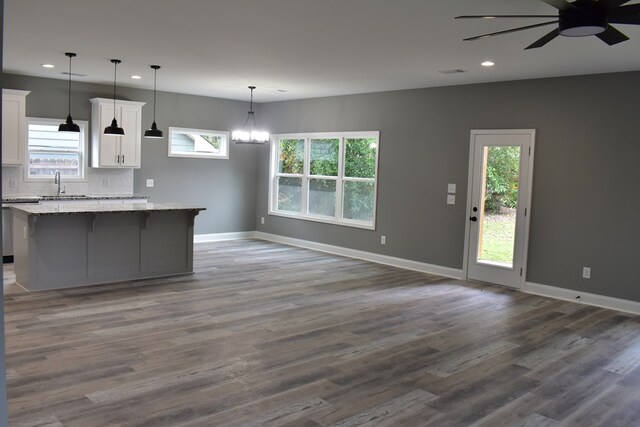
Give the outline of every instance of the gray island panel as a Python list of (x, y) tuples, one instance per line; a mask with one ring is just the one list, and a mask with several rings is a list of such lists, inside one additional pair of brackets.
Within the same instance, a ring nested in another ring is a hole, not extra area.
[(151, 204), (127, 203), (111, 205), (29, 205), (13, 207), (15, 246), (14, 262), (17, 283), (29, 290), (55, 289), (191, 273), (193, 269), (193, 227), (195, 215), (205, 208), (172, 204)]

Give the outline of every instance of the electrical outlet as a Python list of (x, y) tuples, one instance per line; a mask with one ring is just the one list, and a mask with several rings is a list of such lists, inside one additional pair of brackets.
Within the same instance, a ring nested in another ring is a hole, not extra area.
[(456, 196), (452, 194), (448, 194), (450, 195), (447, 195), (447, 204), (450, 205), (455, 205), (455, 198)]
[(108, 188), (109, 186), (109, 178), (103, 178), (102, 181), (102, 185), (104, 188)]
[(154, 187), (154, 179), (146, 179), (146, 187)]
[(380, 243), (383, 245), (387, 244), (386, 243), (386, 236), (384, 235), (382, 235), (380, 239)]
[(265, 217), (261, 217), (261, 224), (265, 224)]
[(9, 183), (9, 187), (12, 188), (16, 188), (17, 186), (17, 179), (15, 178), (10, 178)]
[(456, 184), (454, 183), (449, 183), (448, 186), (448, 193), (453, 194), (457, 193), (456, 192)]
[(590, 279), (591, 273), (591, 268), (589, 267), (583, 267), (583, 271), (582, 276), (584, 279)]

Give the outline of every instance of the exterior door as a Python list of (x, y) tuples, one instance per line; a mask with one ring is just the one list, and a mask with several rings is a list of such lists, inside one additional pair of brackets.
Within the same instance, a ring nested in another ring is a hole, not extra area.
[(465, 253), (465, 269), (467, 278), (521, 289), (525, 282), (529, 223), (535, 130), (471, 130), (469, 187)]

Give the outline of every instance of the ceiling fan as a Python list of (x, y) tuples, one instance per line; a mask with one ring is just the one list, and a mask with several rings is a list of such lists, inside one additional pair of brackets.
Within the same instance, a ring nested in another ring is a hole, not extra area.
[(486, 34), (473, 37), (465, 38), (464, 41), (480, 39), (544, 26), (558, 24), (556, 28), (524, 49), (530, 49), (542, 47), (559, 35), (571, 37), (578, 37), (594, 35), (610, 46), (630, 39), (610, 24), (619, 24), (640, 25), (640, 4), (623, 5), (632, 0), (578, 0), (571, 2), (564, 0), (541, 0), (558, 9), (558, 15), (474, 15), (458, 16), (454, 19), (474, 19), (479, 18), (483, 19), (506, 18), (556, 18), (555, 20)]

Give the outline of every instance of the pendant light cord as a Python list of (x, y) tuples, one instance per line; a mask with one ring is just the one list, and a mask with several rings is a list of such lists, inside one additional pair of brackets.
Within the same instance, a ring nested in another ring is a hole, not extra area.
[(69, 70), (68, 89), (68, 105), (69, 117), (71, 114), (71, 63), (72, 57), (71, 55), (67, 55), (69, 56)]
[(114, 107), (114, 117), (115, 119), (116, 105), (116, 85), (117, 67), (117, 63), (114, 62), (114, 87), (113, 91)]
[(114, 60), (114, 85), (113, 92), (114, 112), (114, 118), (115, 120), (116, 112), (116, 84), (117, 72), (117, 68), (118, 62)]
[(157, 68), (154, 68), (154, 116), (153, 123), (155, 123), (156, 119), (156, 93), (157, 75)]

